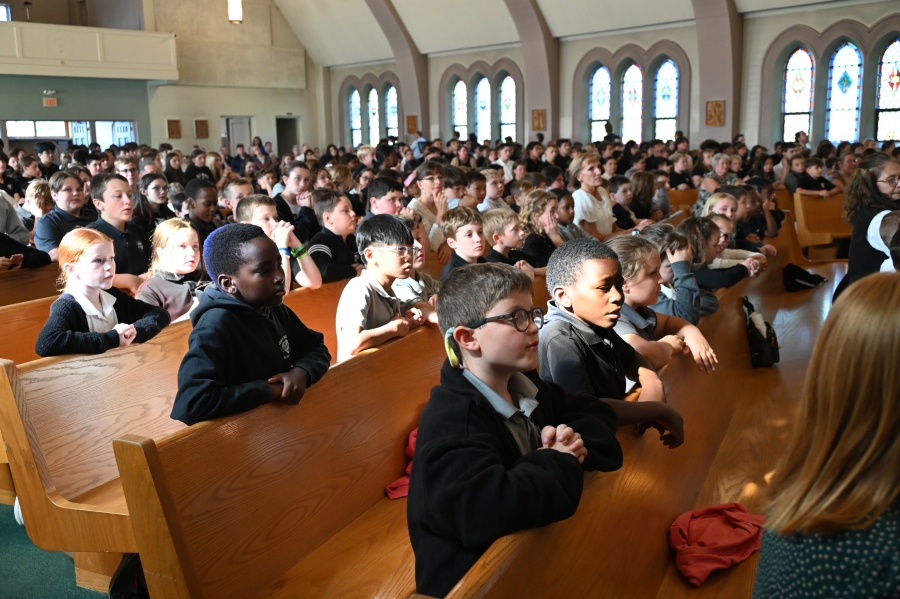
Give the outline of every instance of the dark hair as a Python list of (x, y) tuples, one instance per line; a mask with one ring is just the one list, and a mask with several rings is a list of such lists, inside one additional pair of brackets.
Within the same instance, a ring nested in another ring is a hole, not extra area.
[(897, 209), (897, 203), (879, 191), (876, 180), (880, 177), (885, 166), (889, 163), (898, 163), (893, 158), (883, 153), (877, 153), (866, 157), (860, 163), (847, 185), (845, 190), (844, 213), (848, 222), (853, 223), (859, 218), (864, 211), (875, 210), (893, 210)]
[(464, 172), (461, 169), (451, 165), (444, 166), (444, 174), (445, 178), (444, 183), (445, 188), (458, 186), (459, 185), (468, 186), (468, 178)]
[(195, 178), (188, 182), (185, 187), (185, 195), (187, 199), (194, 199), (197, 197), (197, 193), (202, 189), (211, 189), (215, 192), (217, 192), (216, 184), (206, 179)]
[(542, 169), (541, 172), (545, 180), (545, 182), (549, 183), (554, 181), (560, 176), (564, 176), (563, 170), (556, 166), (550, 165), (552, 166), (547, 166)]
[(217, 279), (219, 275), (235, 275), (244, 262), (243, 246), (256, 238), (267, 238), (262, 228), (258, 226), (244, 223), (237, 223), (222, 226), (212, 231), (205, 241), (203, 249), (203, 259), (210, 277), (218, 285)]
[(546, 285), (552, 297), (552, 290), (557, 287), (570, 287), (575, 284), (578, 278), (583, 272), (584, 263), (590, 260), (614, 259), (618, 265), (618, 256), (609, 246), (591, 237), (586, 237), (569, 241), (558, 247), (552, 254), (547, 264), (546, 271)]
[(84, 163), (86, 165), (87, 165), (93, 162), (102, 162), (102, 158), (100, 154), (96, 153), (92, 153), (87, 156), (87, 157)]
[(173, 146), (168, 143), (164, 142), (159, 144), (158, 148), (158, 152), (168, 152), (173, 150)]
[(377, 214), (366, 219), (357, 229), (355, 236), (361, 262), (366, 266), (365, 249), (375, 246), (406, 245), (412, 246), (414, 242), (413, 236), (408, 226), (399, 218), (393, 215), (383, 214)]
[[(103, 196), (110, 181), (115, 180), (119, 180), (123, 182), (128, 183), (127, 179), (121, 175), (114, 173), (101, 173), (91, 178), (90, 192), (92, 200), (103, 200)], [(76, 176), (66, 172), (66, 178), (77, 178)], [(51, 189), (53, 180), (56, 176), (56, 173), (51, 179)]]
[(811, 167), (816, 166), (823, 168), (824, 164), (820, 158), (816, 157), (810, 157), (805, 160), (804, 167), (807, 169)]
[(472, 171), (467, 174), (467, 187), (471, 185), (476, 182), (486, 183), (486, 177), (479, 171)]
[(84, 149), (78, 149), (73, 152), (72, 156), (72, 160), (77, 163), (85, 166), (87, 158), (89, 155), (88, 151)]
[(445, 166), (434, 160), (427, 160), (416, 169), (416, 179), (421, 180), (430, 175), (437, 174), (443, 175), (445, 172)]
[(191, 154), (191, 159), (194, 159), (202, 155), (206, 155), (206, 151), (200, 148), (196, 148), (198, 149), (193, 150)]
[(392, 192), (398, 192), (402, 194), (403, 188), (401, 184), (393, 180), (381, 177), (377, 177), (368, 184), (368, 199), (375, 198), (379, 199)]
[[(67, 179), (75, 179), (81, 185), (83, 184), (77, 174), (62, 170), (53, 174), (50, 178), (48, 182), (51, 192), (58, 193)], [(27, 190), (23, 189), (23, 194)]]
[(160, 179), (167, 182), (166, 177), (161, 173), (149, 173), (151, 174), (146, 174), (141, 177), (138, 183), (138, 189), (140, 193), (146, 191), (153, 182)]
[(617, 175), (609, 178), (610, 189), (610, 193), (614, 194), (625, 184), (631, 184), (631, 180), (623, 175)]
[(735, 185), (723, 185), (718, 188), (717, 193), (723, 193), (732, 196), (736, 201), (740, 201), (740, 198), (747, 195), (747, 190), (743, 186)]
[(47, 151), (55, 152), (57, 146), (53, 143), (48, 141), (40, 141), (35, 144), (34, 148), (35, 154), (40, 154)]
[(166, 164), (167, 170), (176, 170), (171, 166), (171, 161), (176, 158), (180, 158), (180, 155), (176, 152), (172, 151), (167, 154), (166, 159)]
[(891, 239), (888, 245), (893, 265), (896, 270), (900, 271), (900, 228)]
[(543, 174), (539, 172), (528, 172), (521, 180), (531, 183), (532, 187), (537, 188), (543, 186), (547, 184), (547, 180)]
[(375, 147), (375, 153), (376, 161), (379, 165), (383, 163), (387, 157), (396, 154), (396, 151), (394, 147), (383, 143), (381, 143)]
[[(480, 263), (465, 266), (453, 270), (442, 284), (435, 307), (437, 313), (440, 329), (443, 333), (458, 326), (480, 321), (491, 308), (517, 291), (533, 295), (533, 282), (526, 273), (512, 266), (500, 263)], [(449, 343), (451, 347), (461, 359), (460, 350), (456, 342), (450, 336)]]

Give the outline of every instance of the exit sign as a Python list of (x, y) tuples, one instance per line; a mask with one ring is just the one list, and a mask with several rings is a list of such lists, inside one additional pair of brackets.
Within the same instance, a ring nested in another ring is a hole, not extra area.
[(46, 107), (58, 107), (58, 98), (54, 98), (50, 97), (52, 98), (43, 98), (43, 106)]

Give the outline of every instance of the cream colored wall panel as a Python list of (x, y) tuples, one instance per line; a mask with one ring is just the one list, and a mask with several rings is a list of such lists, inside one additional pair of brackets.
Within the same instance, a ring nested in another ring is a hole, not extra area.
[[(393, 0), (393, 4), (421, 52), (425, 54), (517, 42), (519, 41), (517, 29), (504, 0), (455, 0), (449, 4), (418, 0)], [(559, 10), (558, 3), (555, 10)]]
[(175, 58), (170, 38), (157, 36), (151, 37), (139, 37), (129, 34), (105, 33), (102, 37), (102, 55), (104, 61), (112, 63), (120, 62), (145, 65), (157, 64), (167, 59), (169, 63), (175, 64)]
[(292, 30), (290, 25), (276, 6), (271, 6), (271, 32), (272, 46), (282, 48), (301, 48), (302, 45)]
[(537, 0), (553, 36), (559, 37), (604, 32), (614, 32), (615, 30), (665, 24), (694, 19), (694, 15), (691, 0), (637, 0), (633, 2), (624, 3), (619, 0), (568, 0), (563, 4), (556, 0)]
[(0, 58), (15, 58), (19, 57), (20, 53), (19, 47), (20, 43), (19, 30), (11, 24), (4, 25), (0, 22)]
[(22, 57), (26, 59), (63, 60), (68, 61), (97, 62), (101, 60), (99, 49), (97, 30), (76, 27), (54, 26), (52, 35), (48, 36), (48, 31), (42, 27), (25, 27), (21, 28), (22, 50)]

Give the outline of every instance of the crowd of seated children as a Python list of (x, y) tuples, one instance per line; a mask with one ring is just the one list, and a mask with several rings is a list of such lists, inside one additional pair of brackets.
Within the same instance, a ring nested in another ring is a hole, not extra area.
[(317, 189), (314, 193), (315, 211), (322, 229), (309, 240), (308, 247), (309, 253), (319, 271), (323, 284), (356, 277), (364, 268), (361, 263), (354, 234), (357, 226), (357, 219), (348, 198), (328, 189)]
[(271, 402), (293, 405), (299, 402), (308, 386), (318, 381), (329, 368), (331, 359), (322, 334), (308, 329), (292, 311), (282, 304), (287, 291), (278, 247), (259, 226), (240, 223), (224, 226), (212, 232), (204, 246), (203, 260), (213, 284), (198, 294), (199, 302), (190, 317), (193, 325), (188, 350), (182, 361), (178, 375), (178, 389), (171, 414), (172, 418), (189, 424), (248, 411), (260, 405)]
[(526, 272), (533, 280), (534, 271), (521, 251), (524, 243), (525, 235), (520, 223), (519, 216), (512, 211), (501, 208), (490, 210), (483, 215), (482, 220), (484, 236), (487, 242), (493, 245), (484, 257), (485, 262), (508, 264)]
[(727, 232), (723, 232), (715, 221), (708, 217), (690, 217), (678, 224), (677, 231), (684, 235), (690, 243), (693, 256), (692, 268), (699, 286), (703, 289), (713, 291), (721, 288), (733, 286), (745, 277), (752, 276), (758, 272), (759, 264), (753, 257), (748, 257), (738, 264), (724, 264), (724, 268), (712, 269), (712, 265), (726, 247), (728, 241)]
[(168, 313), (173, 323), (188, 318), (191, 311), (198, 303), (197, 295), (208, 282), (201, 261), (201, 248), (197, 232), (189, 222), (182, 219), (172, 218), (162, 223), (155, 229), (152, 240), (152, 258), (146, 279), (138, 289), (135, 298), (148, 304), (164, 308)]
[(409, 276), (405, 278), (399, 278), (395, 280), (392, 286), (394, 292), (400, 302), (400, 311), (404, 314), (412, 308), (416, 308), (422, 313), (425, 324), (437, 326), (437, 316), (433, 307), (440, 289), (440, 282), (421, 270), (425, 263), (426, 258), (430, 253), (430, 247), (427, 235), (417, 214), (400, 218), (409, 229), (414, 239), (414, 246), (419, 248), (413, 260)]
[(443, 270), (439, 280), (444, 281), (452, 270), (470, 264), (486, 262), (483, 257), (485, 242), (483, 231), (483, 222), (481, 214), (475, 209), (463, 207), (458, 207), (447, 212), (442, 221), (442, 237), (453, 252)]
[(412, 271), (412, 266), (419, 249), (415, 244), (411, 231), (403, 221), (396, 216), (384, 214), (371, 217), (360, 225), (356, 235), (358, 250), (365, 267), (358, 277), (350, 280), (343, 289), (336, 313), (336, 327), (338, 352), (337, 361), (343, 361), (365, 349), (375, 347), (394, 337), (401, 337), (424, 322), (424, 313), (414, 306), (404, 312), (400, 312), (400, 303), (393, 289), (393, 283), (398, 279), (408, 278)]
[(217, 222), (218, 212), (218, 192), (213, 181), (198, 177), (187, 182), (184, 191), (185, 199), (181, 211), (183, 215), (194, 227), (198, 232), (202, 246), (209, 234), (219, 226)]
[(719, 306), (718, 298), (710, 291), (701, 289), (692, 270), (693, 255), (689, 240), (671, 225), (662, 223), (647, 226), (641, 233), (641, 237), (651, 242), (659, 250), (661, 287), (656, 303), (650, 306), (655, 312), (679, 317), (696, 326), (702, 317), (715, 313)]
[(412, 463), (406, 519), (415, 559), (416, 591), (429, 596), (445, 596), (495, 540), (519, 530), (543, 526), (574, 515), (583, 487), (583, 471), (619, 469), (623, 454), (615, 437), (616, 417), (611, 406), (585, 394), (574, 395), (537, 376), (538, 331), (543, 312), (532, 305), (533, 283), (526, 273), (504, 264), (479, 264), (452, 271), (444, 282), (436, 304), (440, 330), (444, 333), (448, 357), (442, 368), (440, 385), (435, 387), (419, 419), (415, 459)]
[(0, 191), (10, 196), (16, 205), (21, 199), (24, 193), (15, 182), (15, 175), (13, 170), (7, 170), (9, 165), (9, 157), (0, 148)]
[(649, 307), (657, 302), (661, 280), (659, 272), (661, 263), (658, 250), (653, 243), (638, 236), (619, 236), (606, 242), (616, 254), (620, 262), (624, 300), (614, 331), (646, 358), (656, 370), (668, 364), (673, 355), (680, 353), (691, 354), (699, 368), (708, 372), (714, 371), (717, 360), (714, 352), (703, 335), (696, 326), (676, 316), (657, 313)]
[(275, 242), (282, 257), (282, 267), (288, 279), (286, 285), (289, 291), (295, 285), (314, 289), (320, 288), (322, 283), (321, 275), (315, 262), (309, 254), (307, 246), (302, 243), (294, 233), (295, 227), (291, 222), (278, 220), (276, 204), (272, 198), (259, 194), (253, 194), (240, 200), (235, 211), (236, 222), (256, 225), (263, 229), (267, 236)]
[(551, 255), (564, 241), (558, 230), (557, 210), (558, 202), (555, 194), (544, 190), (533, 190), (526, 196), (520, 218), (525, 237), (522, 252), (526, 260), (534, 270), (535, 274), (541, 275), (545, 274), (546, 265)]
[(113, 241), (96, 229), (82, 228), (68, 232), (62, 239), (59, 248), (60, 283), (64, 286), (61, 296), (51, 304), (49, 317), (37, 339), (35, 350), (40, 357), (80, 353), (99, 354), (117, 347), (125, 347), (134, 342), (141, 343), (153, 337), (171, 321), (169, 315), (164, 309), (144, 303), (113, 287), (113, 280), (116, 273), (115, 253)]
[(36, 222), (34, 232), (34, 243), (36, 248), (49, 254), (54, 262), (58, 259), (59, 245), (65, 234), (79, 227), (84, 227), (95, 221), (97, 217), (97, 213), (93, 206), (89, 207), (85, 205), (85, 198), (82, 183), (76, 178), (64, 172), (55, 174), (50, 179), (49, 184), (52, 198), (55, 203), (54, 209), (45, 214)]
[(778, 236), (781, 224), (785, 218), (785, 213), (777, 207), (777, 202), (772, 185), (766, 184), (758, 189), (752, 186), (744, 186), (749, 204), (749, 209), (745, 219), (735, 219), (736, 232), (741, 238), (754, 242), (760, 242), (766, 239), (771, 239)]

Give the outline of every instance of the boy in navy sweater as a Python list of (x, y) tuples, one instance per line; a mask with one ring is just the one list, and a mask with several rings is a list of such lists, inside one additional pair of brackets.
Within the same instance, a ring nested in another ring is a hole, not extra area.
[(318, 381), (329, 368), (331, 358), (322, 334), (308, 329), (291, 310), (282, 304), (286, 289), (281, 257), (276, 245), (259, 226), (247, 224), (233, 224), (217, 229), (211, 233), (204, 247), (204, 262), (215, 285), (198, 294), (199, 304), (191, 313), (193, 328), (189, 341), (189, 348), (179, 369), (177, 393), (171, 417), (188, 424), (241, 413), (271, 401), (292, 405), (299, 402), (308, 386)]

